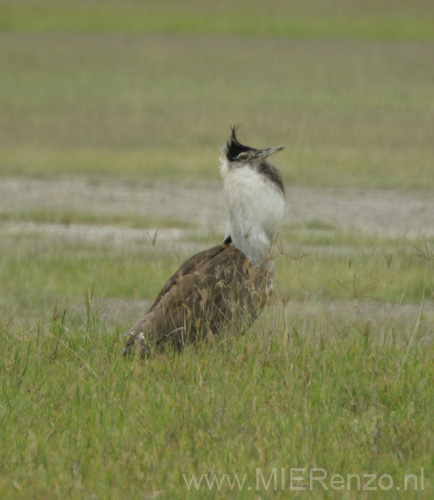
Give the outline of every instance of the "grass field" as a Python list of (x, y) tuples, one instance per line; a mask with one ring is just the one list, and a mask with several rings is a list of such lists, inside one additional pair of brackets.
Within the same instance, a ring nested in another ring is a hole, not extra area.
[[(177, 2), (16, 1), (3, 0), (0, 15), (0, 183), (12, 180), (9, 206), (0, 199), (0, 499), (291, 498), (431, 498), (434, 492), (434, 343), (434, 236), (419, 222), (432, 208), (430, 193), (434, 194), (434, 65), (434, 11), (432, 2), (315, 0), (311, 2)], [(240, 138), (257, 147), (285, 145), (276, 161), (288, 185), (314, 191), (318, 204), (328, 188), (340, 188), (335, 193), (362, 193), (372, 203), (393, 190), (395, 210), (405, 214), (395, 199), (423, 201), (407, 209), (412, 216), (401, 224), (391, 218), (389, 233), (369, 220), (362, 231), (347, 221), (284, 218), (276, 249), (277, 274), (273, 301), (250, 331), (239, 337), (188, 348), (181, 356), (169, 352), (144, 363), (122, 359), (123, 333), (135, 322), (172, 272), (194, 252), (222, 241), (225, 212), (194, 196), (196, 186), (218, 191), (218, 154), (232, 123), (241, 123)], [(33, 196), (26, 179), (51, 184), (44, 199)], [(311, 490), (308, 471), (316, 467), (327, 471), (326, 490), (317, 480)], [(140, 195), (153, 192), (155, 212), (140, 210)], [(169, 201), (173, 186), (179, 186), (184, 210)], [(303, 479), (292, 484), (307, 490), (290, 491), (290, 470)], [(347, 474), (358, 474), (361, 484), (354, 477), (348, 489)], [(81, 187), (90, 186), (86, 196), (78, 197)], [(207, 486), (214, 476), (222, 485)], [(367, 473), (378, 475), (369, 485)]]
[[(197, 2), (181, 2), (183, 15), (175, 16), (171, 2), (107, 4), (102, 10), (97, 2), (50, 2), (6, 2), (3, 14), (5, 28), (0, 37), (0, 175), (66, 176), (77, 175), (136, 182), (159, 178), (180, 181), (217, 180), (216, 157), (232, 123), (244, 124), (241, 134), (257, 145), (283, 144), (286, 148), (282, 155), (285, 181), (305, 185), (434, 189), (432, 170), (434, 115), (433, 65), (434, 11), (431, 2), (395, 2), (376, 4), (336, 1), (315, 3), (312, 13), (294, 2), (268, 1), (266, 11), (258, 2), (246, 17), (227, 2), (197, 9)], [(262, 23), (254, 23), (248, 15), (281, 25), (280, 33), (270, 29), (261, 33)], [(293, 33), (290, 25), (297, 20), (317, 28)], [(170, 17), (184, 28), (172, 31), (164, 28), (164, 20)], [(388, 22), (401, 27), (393, 36), (388, 36)], [(124, 17), (145, 23), (133, 30)], [(325, 36), (320, 26), (332, 21), (331, 33)], [(356, 24), (364, 23), (369, 34), (361, 36)], [(215, 32), (207, 23), (216, 23), (224, 32)], [(115, 24), (103, 24), (112, 11)], [(345, 28), (346, 36), (336, 27), (336, 23)], [(86, 9), (96, 12), (92, 18)]]

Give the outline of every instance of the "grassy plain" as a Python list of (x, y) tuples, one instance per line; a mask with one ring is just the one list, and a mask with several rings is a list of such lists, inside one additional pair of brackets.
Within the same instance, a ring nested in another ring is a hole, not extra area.
[[(63, 498), (287, 498), (289, 494), (310, 498), (430, 498), (434, 489), (433, 239), (356, 234), (325, 225), (286, 221), (281, 230), (274, 301), (248, 333), (237, 338), (189, 348), (181, 357), (170, 352), (144, 363), (122, 360), (122, 335), (176, 267), (195, 251), (220, 240), (173, 215), (172, 219), (52, 208), (47, 203), (41, 208), (8, 210), (0, 214), (0, 499)], [(432, 2), (313, 2), (311, 10), (305, 2), (234, 3), (162, 2), (15, 2), (3, 1), (0, 22), (0, 180), (5, 177), (86, 178), (102, 184), (217, 181), (217, 148), (226, 138), (230, 123), (243, 123), (239, 136), (256, 146), (286, 145), (279, 160), (286, 182), (299, 185), (434, 190), (432, 130), (434, 119)], [(37, 226), (63, 227), (85, 224), (92, 228), (143, 229), (143, 239), (123, 241), (72, 239), (18, 225), (30, 221)], [(332, 490), (330, 475), (362, 474), (390, 474), (395, 484), (386, 492), (375, 479), (376, 491)], [(327, 469), (327, 491), (317, 483), (313, 491), (288, 492), (290, 467)], [(244, 487), (188, 487), (184, 478), (213, 474), (246, 477)], [(145, 232), (155, 227), (189, 229), (176, 243), (151, 239)], [(275, 467), (280, 473), (276, 492), (255, 480), (258, 467), (267, 480)], [(405, 491), (404, 474), (417, 474), (418, 488)], [(286, 491), (282, 490), (281, 469), (286, 469)]]
[[(4, 29), (0, 34), (0, 175), (64, 176), (78, 175), (135, 182), (163, 179), (182, 181), (217, 179), (216, 158), (232, 123), (245, 124), (240, 133), (245, 141), (263, 147), (279, 143), (286, 147), (282, 157), (285, 181), (304, 185), (355, 186), (405, 189), (434, 187), (432, 172), (434, 113), (433, 66), (430, 62), (434, 44), (434, 12), (431, 2), (372, 2), (315, 2), (309, 7), (293, 2), (274, 1), (261, 4), (224, 2), (198, 7), (196, 1), (180, 2), (174, 12), (173, 2), (110, 2), (102, 8), (98, 2), (6, 2), (2, 14)], [(170, 30), (163, 22), (169, 17), (183, 29)], [(329, 21), (334, 26), (329, 35), (323, 34), (322, 26)], [(260, 29), (270, 23), (280, 25), (280, 31)], [(388, 22), (401, 27), (390, 37)], [(358, 31), (359, 23), (367, 27), (365, 36)], [(301, 18), (299, 31), (290, 27)], [(208, 23), (221, 27), (219, 32), (212, 29)], [(113, 14), (113, 25), (104, 21)]]
[[(266, 480), (256, 492), (262, 497), (287, 497), (279, 481), (276, 493), (265, 485), (274, 468), (286, 468), (285, 488), (289, 488), (289, 467), (323, 467), (331, 474), (359, 474), (364, 485), (363, 473), (390, 474), (394, 481), (393, 493), (380, 490), (376, 479), (377, 498), (428, 498), (432, 487), (434, 433), (432, 428), (433, 334), (432, 286), (434, 274), (430, 252), (419, 255), (413, 244), (422, 250), (424, 242), (361, 237), (308, 227), (282, 230), (286, 254), (276, 259), (278, 274), (274, 301), (251, 331), (241, 337), (187, 349), (182, 356), (167, 354), (145, 363), (124, 361), (121, 356), (122, 334), (140, 315), (144, 300), (154, 296), (165, 279), (193, 249), (169, 249), (159, 242), (120, 246), (105, 243), (65, 242), (56, 237), (25, 234), (1, 238), (1, 363), (1, 498), (152, 498), (160, 491), (163, 498), (251, 498), (256, 486), (256, 468), (260, 468)], [(213, 474), (246, 477), (243, 487), (187, 487), (192, 475)], [(417, 474), (419, 489), (397, 493), (394, 487), (404, 488), (405, 474)], [(312, 499), (330, 496), (320, 485), (308, 494)], [(198, 249), (215, 242), (197, 238), (194, 243)], [(342, 497), (360, 498), (356, 485)], [(308, 479), (298, 485), (309, 488)], [(424, 491), (420, 490), (423, 467)]]

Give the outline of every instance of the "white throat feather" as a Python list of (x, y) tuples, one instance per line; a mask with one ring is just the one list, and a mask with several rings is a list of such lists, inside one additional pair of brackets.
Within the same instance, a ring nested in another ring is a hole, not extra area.
[(223, 179), (224, 191), (229, 214), (229, 218), (225, 240), (229, 235), (234, 246), (240, 250), (256, 265), (261, 265), (268, 260), (274, 237), (279, 223), (283, 215), (284, 207), (284, 194), (275, 183), (252, 167), (242, 163), (229, 164), (227, 158), (221, 157), (220, 171)]

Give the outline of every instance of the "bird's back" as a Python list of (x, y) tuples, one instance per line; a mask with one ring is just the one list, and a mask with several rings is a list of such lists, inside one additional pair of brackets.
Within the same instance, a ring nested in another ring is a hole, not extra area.
[(180, 350), (185, 344), (207, 336), (233, 334), (250, 325), (264, 306), (268, 296), (271, 277), (267, 266), (258, 267), (252, 264), (243, 253), (231, 245), (218, 245), (195, 255), (185, 262), (164, 286), (144, 318), (130, 330), (125, 352), (130, 353), (134, 345), (138, 345), (143, 356), (154, 349), (161, 350), (169, 343)]

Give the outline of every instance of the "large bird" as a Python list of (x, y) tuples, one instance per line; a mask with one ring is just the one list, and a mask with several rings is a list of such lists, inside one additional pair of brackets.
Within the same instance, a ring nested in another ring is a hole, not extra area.
[(188, 343), (205, 338), (235, 334), (249, 327), (259, 314), (270, 297), (275, 270), (270, 253), (278, 224), (284, 214), (284, 186), (279, 171), (266, 160), (270, 155), (284, 148), (280, 147), (259, 150), (242, 144), (237, 139), (236, 128), (232, 127), (231, 135), (223, 150), (222, 163), (220, 169), (223, 180), (226, 203), (229, 211), (229, 219), (225, 238), (222, 244), (198, 253), (185, 262), (164, 286), (146, 314), (127, 334), (128, 339), (124, 351), (125, 356), (138, 348), (143, 358), (154, 351), (162, 351), (169, 343), (179, 351)]

